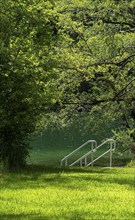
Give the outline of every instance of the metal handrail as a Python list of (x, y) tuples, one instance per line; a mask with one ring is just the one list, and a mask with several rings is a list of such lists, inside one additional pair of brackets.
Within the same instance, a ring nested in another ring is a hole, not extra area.
[(93, 163), (99, 159), (103, 156), (110, 152), (110, 150), (107, 151), (101, 155), (97, 158), (92, 161), (88, 164), (86, 165), (89, 166)]
[(100, 148), (100, 147), (109, 142), (110, 142), (110, 149), (108, 150), (98, 157), (90, 162), (90, 163), (85, 166), (89, 166), (94, 164), (93, 163), (105, 155), (110, 152), (110, 167), (112, 167), (112, 152), (115, 150), (116, 146), (116, 141), (113, 139), (109, 139), (107, 140), (101, 144), (96, 148), (96, 150)]
[(107, 140), (103, 142), (103, 143), (98, 146), (97, 147), (96, 149), (100, 148), (102, 146), (108, 142), (112, 143), (111, 142), (114, 144), (113, 150), (115, 150), (116, 146), (116, 141), (113, 139), (107, 139)]
[[(68, 166), (73, 166), (74, 165), (78, 162), (82, 160), (87, 158), (87, 156), (88, 156), (92, 153), (96, 151), (96, 149), (97, 148), (93, 149), (82, 156), (71, 164)], [(86, 166), (86, 163), (85, 164)]]
[[(68, 164), (67, 159), (75, 153), (81, 149), (85, 146), (90, 143), (92, 143), (92, 148), (91, 152), (93, 149), (93, 144), (95, 144), (95, 150), (97, 146), (97, 142), (94, 140), (89, 140), (83, 144), (79, 147), (70, 153), (61, 160), (61, 165), (62, 167), (64, 160), (65, 162), (65, 166), (69, 165)], [(77, 161), (73, 162), (71, 165), (70, 163), (70, 166), (75, 165), (73, 164)], [(79, 158), (77, 162), (80, 161), (80, 158)], [(89, 151), (88, 153), (90, 153)]]

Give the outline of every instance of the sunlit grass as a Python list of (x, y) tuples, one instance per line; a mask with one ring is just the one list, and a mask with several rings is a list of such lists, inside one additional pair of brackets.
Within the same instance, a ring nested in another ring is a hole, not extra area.
[(0, 198), (1, 200), (0, 205), (1, 220), (8, 219), (74, 219), (87, 219), (96, 220), (101, 219), (112, 220), (116, 219), (123, 220), (134, 220), (135, 204), (135, 193), (134, 191), (135, 175), (133, 168), (119, 168), (115, 169), (99, 168), (72, 168), (68, 169), (58, 168), (48, 168), (44, 167), (40, 168), (35, 167), (19, 174), (15, 173), (9, 174), (2, 174), (1, 179), (1, 194)]

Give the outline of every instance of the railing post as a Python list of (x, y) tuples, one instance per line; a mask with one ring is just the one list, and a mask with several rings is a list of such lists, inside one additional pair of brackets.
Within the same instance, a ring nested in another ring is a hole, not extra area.
[(68, 166), (67, 159), (65, 161), (65, 166)]
[(85, 166), (87, 166), (87, 157), (85, 157)]
[(91, 158), (91, 165), (93, 168), (93, 141), (91, 144), (91, 151), (92, 149)]
[(80, 161), (80, 166), (82, 166), (82, 158)]
[(110, 143), (110, 167), (112, 167), (112, 147), (113, 143), (111, 141)]

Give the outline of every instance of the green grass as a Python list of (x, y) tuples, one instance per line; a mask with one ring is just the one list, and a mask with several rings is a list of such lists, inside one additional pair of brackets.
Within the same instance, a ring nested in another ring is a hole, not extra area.
[[(75, 139), (71, 140), (69, 135), (67, 140), (67, 137), (65, 140), (65, 135), (60, 133), (52, 134), (52, 135), (47, 133), (42, 136), (39, 135), (34, 137), (33, 141), (31, 142), (32, 150), (30, 150), (30, 158), (27, 160), (29, 164), (34, 164), (59, 166), (60, 164), (61, 159), (85, 142), (90, 138), (86, 136), (84, 140), (78, 136), (75, 137)], [(116, 146), (116, 150), (113, 154), (113, 166), (122, 166), (131, 161), (131, 156), (129, 152), (125, 152), (122, 156), (118, 151)], [(91, 150), (91, 144), (89, 144), (82, 149), (74, 155), (69, 160), (70, 164), (84, 154)], [(93, 165), (97, 166), (109, 166), (109, 153), (102, 158)], [(106, 151), (110, 145), (106, 145), (102, 148), (98, 149), (96, 153), (94, 154), (94, 158), (98, 157), (100, 155)], [(92, 160), (88, 159), (88, 163)], [(98, 144), (102, 142), (98, 141)]]
[[(76, 148), (69, 148), (65, 146), (61, 147), (54, 147), (54, 148), (50, 146), (49, 148), (47, 147), (42, 148), (40, 147), (34, 148), (34, 149), (30, 151), (30, 158), (28, 158), (28, 164), (33, 164), (44, 165), (49, 166), (47, 165), (55, 166), (59, 166), (60, 164), (61, 159), (70, 153), (75, 149), (79, 146), (74, 147)], [(131, 156), (129, 152), (126, 152), (122, 155), (117, 151), (113, 153), (113, 166), (118, 166), (118, 167), (126, 165), (127, 163), (131, 161)], [(77, 154), (70, 156), (72, 157), (68, 159), (68, 164), (70, 164), (86, 153), (91, 150), (90, 145), (88, 150), (88, 148), (85, 148), (76, 153)], [(108, 167), (110, 162), (109, 161), (109, 153), (102, 158), (94, 163), (94, 166), (102, 166), (102, 167), (106, 166)], [(96, 158), (106, 151), (107, 149), (105, 148), (103, 149), (98, 149), (96, 153), (94, 153), (94, 158)], [(92, 161), (91, 160), (91, 154), (88, 158), (88, 162)]]
[(114, 219), (123, 220), (131, 220), (135, 219), (135, 194), (134, 190), (135, 178), (135, 173), (133, 168), (78, 168), (58, 168), (39, 166), (32, 166), (27, 168), (27, 170), (20, 173), (5, 173), (1, 174), (0, 209), (0, 219), (3, 220), (7, 219), (11, 220), (15, 219), (20, 220), (56, 219), (65, 219), (80, 220), (84, 219), (93, 220), (116, 220)]

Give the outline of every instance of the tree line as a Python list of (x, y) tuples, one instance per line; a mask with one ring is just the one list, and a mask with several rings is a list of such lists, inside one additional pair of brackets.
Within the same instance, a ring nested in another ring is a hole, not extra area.
[(35, 130), (40, 123), (41, 119), (54, 112), (64, 117), (72, 118), (73, 111), (77, 114), (88, 114), (93, 118), (95, 114), (104, 116), (103, 118), (120, 121), (119, 130), (114, 132), (116, 136), (121, 138), (127, 136), (133, 143), (135, 139), (135, 52), (135, 0), (123, 1), (112, 0), (102, 1), (97, 0), (93, 1), (86, 0), (82, 2), (81, 0), (70, 1), (64, 0), (57, 1), (31, 0), (18, 1), (9, 0), (5, 1), (1, 0), (0, 5), (0, 43), (0, 113), (0, 156), (3, 163), (10, 168), (16, 169), (22, 167), (26, 164), (26, 159), (29, 153), (29, 137)]

